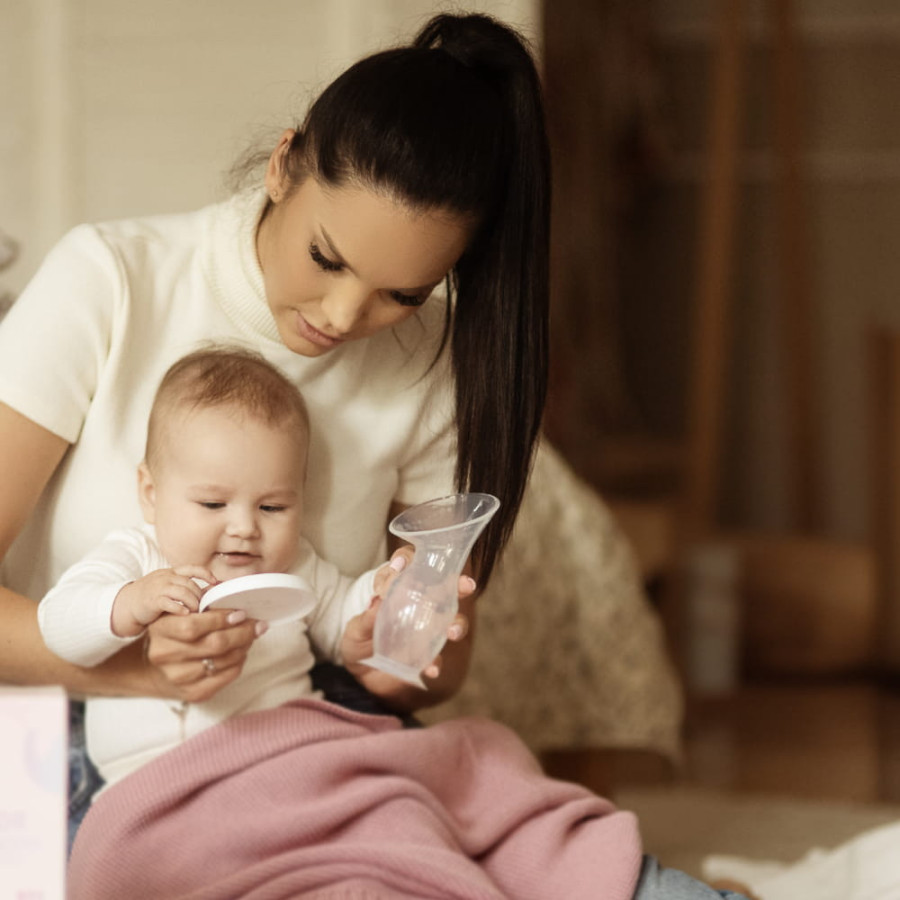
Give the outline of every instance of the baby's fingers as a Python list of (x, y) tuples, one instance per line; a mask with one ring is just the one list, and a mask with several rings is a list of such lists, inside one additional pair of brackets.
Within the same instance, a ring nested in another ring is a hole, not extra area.
[[(196, 579), (204, 582), (209, 586), (217, 584), (218, 580), (207, 566), (184, 565), (176, 567), (172, 570), (176, 575), (183, 576), (189, 579)], [(197, 589), (201, 594), (206, 589), (196, 585)]]
[(160, 599), (159, 610), (162, 612), (177, 615), (188, 615), (191, 611), (185, 604), (180, 601), (166, 597)]
[(187, 578), (182, 579), (177, 577), (165, 589), (165, 599), (181, 604), (188, 612), (198, 612), (202, 592), (195, 582)]

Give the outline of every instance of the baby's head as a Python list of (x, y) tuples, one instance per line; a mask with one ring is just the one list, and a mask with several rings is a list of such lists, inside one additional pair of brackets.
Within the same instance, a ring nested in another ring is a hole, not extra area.
[(176, 362), (163, 377), (151, 409), (145, 457), (138, 471), (139, 497), (145, 520), (155, 526), (159, 545), (170, 565), (207, 565), (220, 581), (257, 572), (289, 571), (298, 555), (302, 515), (302, 495), (309, 441), (309, 425), (305, 405), (296, 387), (261, 356), (242, 349), (219, 347), (197, 351)]

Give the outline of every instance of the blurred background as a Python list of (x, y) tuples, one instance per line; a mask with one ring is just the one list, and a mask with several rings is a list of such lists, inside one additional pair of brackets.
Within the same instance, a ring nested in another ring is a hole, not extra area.
[[(575, 472), (608, 503), (634, 547), (648, 597), (663, 623), (688, 695), (684, 757), (676, 766), (602, 755), (548, 759), (552, 771), (616, 793), (644, 814), (649, 842), (673, 863), (696, 868), (701, 853), (726, 850), (784, 857), (892, 817), (900, 794), (900, 748), (893, 685), (900, 663), (900, 479), (895, 473), (900, 455), (900, 255), (891, 245), (900, 233), (900, 112), (892, 97), (900, 84), (900, 11), (892, 0), (543, 0), (481, 0), (463, 8), (489, 12), (520, 28), (534, 42), (544, 74), (555, 171), (553, 250), (553, 377), (545, 431)], [(403, 40), (444, 3), (417, 0), (0, 0), (0, 302), (11, 302), (61, 233), (78, 222), (191, 209), (226, 196), (228, 168), (250, 147), (265, 147), (302, 118), (308, 99), (358, 55)], [(775, 840), (768, 825), (787, 797), (830, 807), (793, 806), (795, 833)], [(728, 831), (748, 796), (775, 805), (742, 809), (755, 830)]]

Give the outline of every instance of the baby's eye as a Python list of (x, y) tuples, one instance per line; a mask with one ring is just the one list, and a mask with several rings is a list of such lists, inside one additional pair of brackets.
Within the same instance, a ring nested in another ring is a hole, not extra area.
[(342, 263), (330, 259), (323, 254), (319, 247), (315, 242), (311, 242), (309, 246), (309, 255), (313, 262), (322, 270), (326, 272), (340, 272), (344, 267)]
[(283, 512), (286, 508), (285, 506), (277, 505), (265, 504), (267, 505), (261, 505), (260, 508), (263, 512), (272, 513)]
[(410, 307), (418, 307), (423, 305), (427, 299), (428, 294), (417, 294), (419, 295), (406, 294), (399, 291), (390, 291), (390, 297), (403, 306)]
[(198, 501), (200, 506), (206, 509), (215, 510), (219, 509), (224, 508), (225, 504), (224, 502), (214, 501)]

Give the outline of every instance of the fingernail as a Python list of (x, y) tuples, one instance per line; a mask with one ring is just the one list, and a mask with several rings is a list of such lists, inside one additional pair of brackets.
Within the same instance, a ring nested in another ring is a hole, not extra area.
[(448, 638), (452, 641), (456, 641), (461, 639), (465, 633), (463, 627), (458, 624), (453, 624), (448, 630)]
[(233, 611), (228, 615), (226, 620), (228, 624), (233, 625), (238, 624), (245, 620), (247, 613), (243, 610), (239, 609)]
[(402, 555), (398, 555), (393, 558), (390, 562), (389, 566), (393, 571), (399, 572), (403, 570), (406, 566), (406, 558)]
[(262, 636), (268, 629), (268, 623), (261, 620), (256, 623), (255, 629), (255, 633), (257, 637)]
[(462, 580), (465, 585), (470, 591), (474, 591), (476, 587), (476, 583), (474, 579), (469, 576), (465, 575)]

